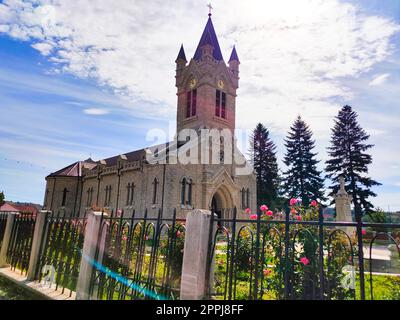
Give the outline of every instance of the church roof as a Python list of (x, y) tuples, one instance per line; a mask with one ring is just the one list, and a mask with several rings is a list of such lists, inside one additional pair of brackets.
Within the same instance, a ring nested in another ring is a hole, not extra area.
[(50, 174), (48, 177), (78, 177), (82, 176), (82, 170), (84, 167), (90, 169), (94, 168), (97, 164), (96, 162), (89, 158), (90, 159), (88, 159), (84, 161), (79, 161), (72, 164), (62, 169)]
[(0, 212), (19, 212), (18, 208), (17, 208), (10, 204), (6, 203), (5, 203), (1, 206), (0, 207)]
[(223, 58), (219, 44), (214, 27), (212, 21), (211, 16), (210, 16), (206, 25), (198, 46), (194, 56), (194, 60), (200, 60), (202, 56), (202, 53), (201, 48), (206, 45), (210, 45), (214, 47), (213, 56), (217, 61), (219, 61), (223, 60)]
[(229, 62), (233, 61), (237, 61), (240, 62), (240, 60), (239, 60), (235, 46), (234, 46), (232, 51), (231, 56), (229, 60)]
[(134, 151), (121, 155), (114, 156), (100, 161), (94, 161), (90, 158), (84, 161), (76, 162), (60, 170), (50, 174), (48, 177), (82, 177), (82, 169), (85, 168), (91, 170), (95, 169), (99, 164), (104, 163), (106, 167), (114, 166), (117, 165), (119, 159), (123, 156), (125, 160), (129, 162), (133, 162), (147, 159), (146, 158), (146, 150), (152, 150), (154, 153), (154, 150), (162, 148), (168, 148), (172, 143), (166, 143)]
[[(128, 162), (132, 162), (142, 160), (145, 155), (145, 149), (142, 149), (124, 154), (125, 155)], [(106, 166), (113, 166), (117, 165), (117, 163), (120, 157), (120, 155), (116, 156), (115, 156), (102, 160), (106, 162)], [(100, 162), (101, 161), (97, 162), (100, 163)]]
[(184, 49), (183, 44), (182, 44), (177, 58), (176, 61), (181, 60), (187, 61)]

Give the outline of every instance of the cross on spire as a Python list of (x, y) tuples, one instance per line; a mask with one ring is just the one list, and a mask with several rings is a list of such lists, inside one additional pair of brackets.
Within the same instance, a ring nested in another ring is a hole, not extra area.
[(210, 2), (207, 6), (209, 9), (209, 16), (210, 18), (212, 14), (212, 10), (215, 8), (213, 8), (211, 3)]

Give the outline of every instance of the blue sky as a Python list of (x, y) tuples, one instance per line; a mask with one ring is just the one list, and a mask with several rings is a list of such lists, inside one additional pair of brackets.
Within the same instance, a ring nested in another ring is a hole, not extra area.
[[(187, 56), (192, 57), (207, 19), (206, 2), (175, 1), (173, 6), (167, 1), (156, 0), (143, 3), (121, 0), (112, 2), (100, 0), (52, 1), (5, 0), (0, 2), (0, 180), (0, 186), (9, 200), (42, 202), (47, 174), (76, 161), (91, 157), (97, 160), (147, 146), (146, 136), (150, 128), (170, 129), (169, 133), (174, 134), (175, 106), (174, 63), (180, 44), (184, 43)], [(241, 62), (241, 87), (238, 93), (237, 110), (238, 127), (248, 131), (260, 120), (269, 127), (278, 147), (280, 160), (284, 152), (283, 139), (291, 123), (300, 113), (315, 132), (320, 159), (325, 160), (333, 118), (343, 104), (351, 104), (359, 114), (360, 123), (371, 135), (374, 159), (370, 174), (384, 185), (376, 189), (379, 196), (372, 202), (386, 209), (400, 210), (400, 168), (398, 123), (400, 118), (400, 0), (371, 0), (349, 1), (330, 0), (268, 1), (254, 0), (252, 7), (242, 1), (215, 1), (213, 19), (225, 59), (229, 58), (232, 45), (236, 44)]]

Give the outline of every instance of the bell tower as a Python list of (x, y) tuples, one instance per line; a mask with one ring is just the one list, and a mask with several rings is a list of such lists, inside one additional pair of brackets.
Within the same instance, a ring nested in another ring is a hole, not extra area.
[(236, 94), (239, 84), (239, 68), (240, 62), (234, 46), (227, 66), (224, 60), (219, 44), (213, 24), (210, 13), (204, 30), (193, 58), (188, 63), (183, 45), (181, 47), (176, 62), (176, 82), (178, 102), (177, 103), (177, 134), (183, 129), (193, 129), (197, 130), (205, 128), (212, 129), (229, 129), (233, 132), (235, 128)]

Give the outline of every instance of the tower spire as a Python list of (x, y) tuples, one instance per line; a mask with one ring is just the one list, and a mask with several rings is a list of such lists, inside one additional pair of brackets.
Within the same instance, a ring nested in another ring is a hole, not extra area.
[(199, 61), (202, 57), (202, 47), (209, 45), (214, 48), (213, 49), (213, 54), (212, 52), (213, 58), (217, 61), (222, 61), (224, 60), (222, 54), (219, 44), (218, 40), (213, 24), (211, 17), (211, 15), (210, 14), (203, 33), (196, 51), (194, 56), (194, 60)]
[(187, 62), (187, 61), (184, 49), (183, 44), (182, 44), (177, 58), (176, 61), (183, 60), (181, 61)]
[(235, 61), (240, 62), (240, 60), (239, 60), (235, 45), (234, 44), (230, 59), (229, 58), (229, 62)]

